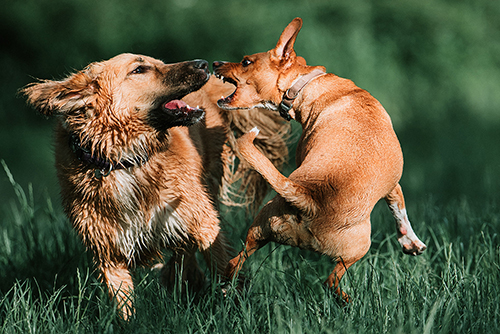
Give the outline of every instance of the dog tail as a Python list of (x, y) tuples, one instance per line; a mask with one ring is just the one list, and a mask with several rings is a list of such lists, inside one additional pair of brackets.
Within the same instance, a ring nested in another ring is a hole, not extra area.
[(252, 145), (255, 150), (277, 169), (281, 169), (288, 159), (288, 149), (287, 144), (290, 134), (290, 123), (286, 121), (275, 112), (265, 109), (250, 109), (248, 110), (233, 110), (226, 114), (229, 119), (230, 129), (228, 137), (228, 141), (229, 147), (226, 156), (229, 161), (225, 166), (223, 185), (221, 193), (222, 203), (229, 206), (246, 206), (251, 213), (255, 213), (263, 201), (269, 190), (269, 185), (259, 172), (253, 169), (251, 165), (243, 159), (237, 159), (237, 139), (255, 127), (259, 127), (260, 131), (254, 142), (255, 146)]
[(254, 128), (237, 140), (237, 146), (240, 154), (255, 170), (259, 172), (275, 191), (294, 206), (309, 216), (315, 215), (316, 209), (315, 203), (309, 190), (301, 185), (294, 182), (280, 173), (269, 159), (257, 149), (253, 143), (254, 139), (259, 135), (259, 128)]

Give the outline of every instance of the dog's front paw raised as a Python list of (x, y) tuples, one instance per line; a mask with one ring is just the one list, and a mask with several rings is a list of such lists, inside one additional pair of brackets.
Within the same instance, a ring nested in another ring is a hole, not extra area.
[(245, 156), (245, 154), (251, 155), (251, 150), (252, 152), (255, 148), (253, 144), (254, 139), (256, 138), (260, 131), (257, 127), (255, 127), (240, 137), (237, 141), (237, 145), (239, 152)]
[(256, 127), (254, 127), (248, 132), (244, 135), (241, 137), (245, 137), (246, 140), (252, 141), (257, 137), (260, 132), (260, 130)]

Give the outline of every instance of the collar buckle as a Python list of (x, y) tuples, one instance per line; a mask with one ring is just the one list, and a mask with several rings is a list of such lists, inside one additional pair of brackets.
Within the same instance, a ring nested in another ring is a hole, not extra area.
[(280, 114), (285, 120), (290, 121), (292, 116), (289, 113), (293, 106), (293, 102), (300, 92), (310, 81), (319, 76), (325, 74), (323, 70), (318, 68), (307, 74), (299, 78), (284, 94), (281, 102), (278, 109)]
[(293, 100), (290, 100), (292, 101), (286, 99), (287, 93), (285, 93), (284, 97), (280, 104), (278, 109), (281, 117), (283, 117), (285, 120), (290, 121), (291, 120), (291, 116), (289, 113), (293, 106)]

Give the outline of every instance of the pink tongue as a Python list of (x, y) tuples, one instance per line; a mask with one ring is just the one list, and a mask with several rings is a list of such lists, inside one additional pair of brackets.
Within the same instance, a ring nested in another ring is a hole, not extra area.
[(187, 105), (185, 102), (184, 102), (180, 100), (172, 100), (164, 105), (164, 108), (169, 109), (180, 109), (188, 106)]

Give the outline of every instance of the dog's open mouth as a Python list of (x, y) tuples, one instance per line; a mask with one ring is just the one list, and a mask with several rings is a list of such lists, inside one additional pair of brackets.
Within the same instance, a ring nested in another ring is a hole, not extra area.
[(148, 117), (149, 124), (160, 131), (165, 131), (170, 128), (178, 126), (189, 126), (197, 123), (205, 116), (205, 112), (197, 106), (196, 108), (190, 106), (182, 100), (172, 100), (162, 104), (161, 107), (151, 111)]
[(216, 77), (224, 82), (227, 82), (233, 84), (235, 86), (237, 86), (237, 84), (236, 80), (233, 79), (229, 77), (225, 77), (222, 75), (218, 73), (215, 73), (215, 75)]
[(194, 108), (188, 105), (188, 104), (181, 100), (173, 100), (168, 102), (167, 102), (162, 105), (162, 109), (167, 112), (178, 116), (183, 116), (188, 117), (190, 113), (197, 113), (195, 112), (201, 111), (198, 107)]
[(238, 88), (237, 89), (238, 86), (237, 81), (229, 77), (225, 77), (221, 74), (215, 73), (216, 77), (224, 82), (227, 82), (235, 86), (236, 88), (229, 96), (225, 97), (222, 96), (217, 102), (218, 106), (222, 108), (226, 107), (224, 106), (231, 103), (236, 92)]

